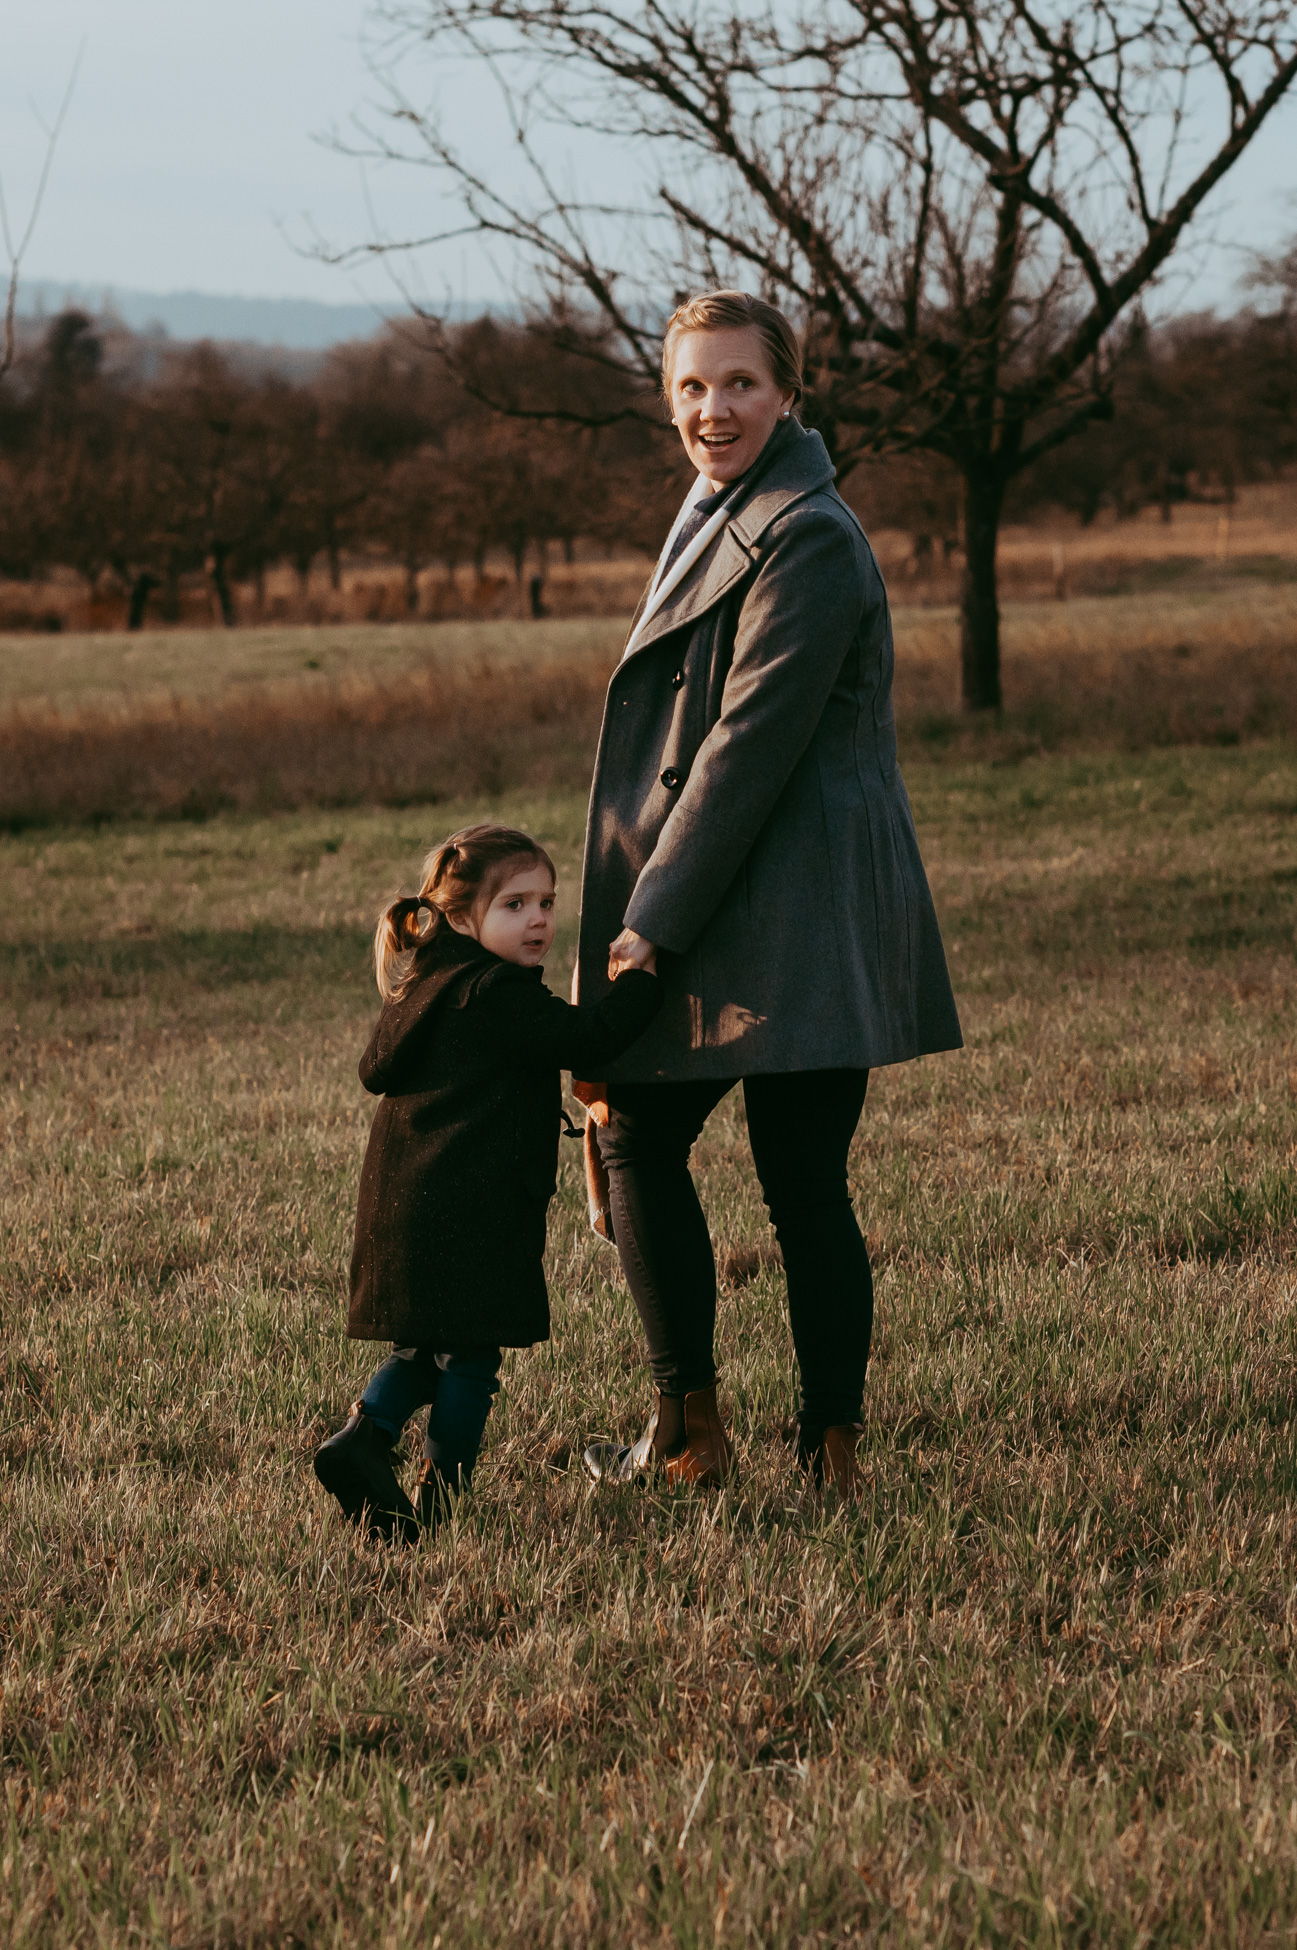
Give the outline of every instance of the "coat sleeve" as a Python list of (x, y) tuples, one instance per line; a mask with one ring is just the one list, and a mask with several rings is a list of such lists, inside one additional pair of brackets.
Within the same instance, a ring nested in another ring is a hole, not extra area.
[(594, 1076), (623, 1053), (648, 1025), (662, 1005), (662, 986), (657, 976), (633, 969), (621, 975), (598, 1003), (576, 1007), (560, 999), (539, 982), (495, 978), (483, 987), (481, 1002), (493, 1041), (513, 1063), (528, 1067), (547, 1066)]
[(720, 716), (700, 746), (687, 779), (638, 878), (625, 915), (625, 925), (661, 947), (681, 954), (691, 946), (724, 896), (814, 734), (864, 615), (868, 584), (861, 539), (829, 510), (796, 510), (770, 531), (771, 545), (740, 610), (732, 662), (723, 688)]

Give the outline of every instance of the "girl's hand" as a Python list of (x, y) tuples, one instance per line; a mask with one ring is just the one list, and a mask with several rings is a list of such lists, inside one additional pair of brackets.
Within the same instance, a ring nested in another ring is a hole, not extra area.
[(627, 927), (610, 945), (608, 969), (608, 978), (614, 982), (620, 974), (632, 970), (642, 970), (656, 975), (656, 945)]

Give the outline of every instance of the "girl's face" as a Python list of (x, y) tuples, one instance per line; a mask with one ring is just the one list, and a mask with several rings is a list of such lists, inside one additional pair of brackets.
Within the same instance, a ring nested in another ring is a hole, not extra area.
[(713, 492), (738, 478), (755, 462), (779, 419), (791, 410), (796, 394), (778, 389), (764, 343), (757, 329), (746, 326), (684, 332), (675, 343), (671, 359), (669, 393), (671, 413), (691, 463), (709, 480)]
[(520, 867), (503, 882), (484, 909), (476, 908), (470, 917), (448, 917), (454, 930), (477, 939), (483, 947), (504, 960), (523, 967), (539, 966), (544, 960), (554, 940), (556, 889), (547, 869), (540, 862)]

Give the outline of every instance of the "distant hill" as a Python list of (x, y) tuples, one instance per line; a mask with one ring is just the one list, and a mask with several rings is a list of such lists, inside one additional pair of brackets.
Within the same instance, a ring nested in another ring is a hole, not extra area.
[[(50, 316), (72, 305), (95, 315), (113, 314), (134, 331), (161, 330), (176, 340), (209, 339), (306, 350), (323, 350), (344, 341), (371, 337), (386, 317), (401, 312), (401, 305), (334, 304), (299, 298), (262, 298), (185, 291), (159, 294), (112, 286), (43, 280), (26, 284), (20, 289), (19, 311), (29, 317)], [(473, 316), (481, 307), (458, 307), (454, 309)]]

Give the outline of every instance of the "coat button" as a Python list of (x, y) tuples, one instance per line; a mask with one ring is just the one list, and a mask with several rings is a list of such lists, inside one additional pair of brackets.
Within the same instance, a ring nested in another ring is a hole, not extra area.
[(684, 673), (681, 668), (673, 676), (671, 680), (672, 688), (678, 690), (684, 685)]
[(660, 774), (661, 783), (670, 790), (678, 788), (681, 782), (680, 773), (674, 768), (668, 768)]

